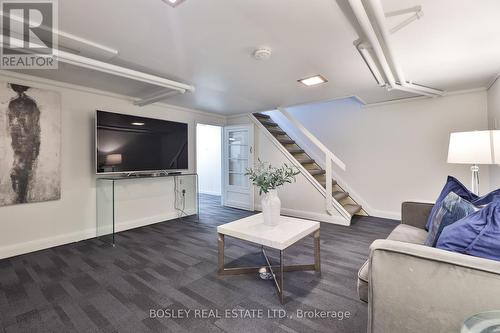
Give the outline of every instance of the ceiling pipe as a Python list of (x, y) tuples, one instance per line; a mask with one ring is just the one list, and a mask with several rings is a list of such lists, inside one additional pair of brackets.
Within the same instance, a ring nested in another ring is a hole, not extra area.
[[(94, 70), (100, 72), (141, 82), (177, 91), (180, 93), (192, 92), (196, 91), (194, 86), (178, 82), (154, 75), (142, 72), (124, 67), (115, 65), (94, 59), (67, 52), (61, 50), (53, 49), (54, 54), (53, 56), (57, 61), (79, 67)], [(9, 39), (10, 46), (14, 45), (20, 48), (24, 47), (24, 41), (17, 38), (2, 35), (4, 45)], [(35, 44), (34, 49), (43, 47), (41, 46), (43, 45)], [(33, 53), (29, 51), (24, 52), (28, 54)], [(4, 47), (8, 46), (2, 45)]]
[(388, 61), (394, 69), (400, 85), (403, 87), (418, 91), (422, 90), (421, 93), (423, 94), (427, 93), (433, 95), (442, 95), (445, 93), (443, 91), (427, 87), (418, 86), (407, 82), (401, 67), (397, 61), (391, 44), (390, 37), (390, 33), (386, 25), (386, 15), (381, 4), (380, 0), (366, 0), (369, 6), (369, 8), (373, 14), (382, 40), (381, 41), (387, 54)]
[(377, 82), (377, 84), (381, 87), (387, 86), (385, 80), (380, 72), (377, 68), (377, 66), (373, 59), (373, 58), (370, 53), (371, 48), (372, 47), (362, 42), (359, 40), (355, 40), (354, 44), (359, 53), (365, 62), (371, 73)]
[(413, 13), (413, 15), (412, 15), (406, 19), (389, 30), (391, 34), (393, 34), (398, 31), (405, 27), (414, 21), (420, 19), (423, 15), (422, 7), (420, 6), (415, 6), (413, 7), (394, 11), (385, 13), (385, 17), (390, 17)]
[(351, 7), (360, 25), (368, 40), (380, 63), (383, 72), (391, 88), (396, 88), (396, 81), (393, 75), (389, 65), (385, 57), (383, 50), (378, 42), (376, 34), (372, 26), (362, 3), (361, 0), (348, 0)]
[(400, 65), (395, 61), (395, 56), (390, 44), (389, 35), (389, 31), (386, 29), (385, 24), (386, 18), (380, 1), (367, 0), (368, 5), (368, 9), (372, 12), (376, 22), (381, 39), (379, 43), (384, 51), (384, 55), (386, 55), (386, 58), (391, 67), (394, 69), (397, 79), (402, 86), (406, 82), (405, 77)]
[[(365, 0), (368, 4), (368, 8), (375, 19), (376, 27), (372, 24), (362, 0), (348, 0), (349, 4), (371, 47), (380, 64), (383, 73), (388, 82), (387, 90), (398, 90), (408, 92), (419, 95), (429, 96), (433, 97), (443, 95), (443, 91), (427, 87), (420, 86), (406, 81), (403, 71), (395, 59), (394, 53), (389, 41), (389, 37), (390, 33), (385, 24), (385, 14), (379, 0)], [(376, 63), (373, 60), (369, 62), (365, 59), (365, 61), (369, 67)], [(355, 44), (361, 54), (360, 48), (361, 43)], [(372, 73), (376, 72), (376, 68), (369, 68)], [(369, 52), (363, 52), (362, 57), (366, 57)], [(394, 69), (396, 76), (392, 73)], [(378, 29), (378, 36), (375, 30)]]

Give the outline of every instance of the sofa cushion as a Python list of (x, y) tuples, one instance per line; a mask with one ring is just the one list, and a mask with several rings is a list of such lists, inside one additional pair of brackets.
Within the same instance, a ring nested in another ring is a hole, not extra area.
[(468, 201), (462, 198), (453, 192), (450, 192), (445, 198), (434, 217), (430, 226), (428, 235), (424, 245), (435, 247), (437, 241), (443, 229), (447, 226), (452, 224), (457, 221), (478, 210), (477, 207)]
[[(423, 244), (425, 241), (427, 236), (427, 232), (423, 229), (418, 228), (404, 224), (400, 224), (390, 234), (387, 239), (404, 242), (418, 244)], [(368, 302), (368, 286), (370, 267), (369, 260), (367, 260), (359, 270), (358, 273), (358, 280), (357, 285), (359, 298), (363, 301)]]
[(400, 224), (391, 232), (387, 239), (391, 240), (404, 242), (418, 244), (424, 244), (428, 233), (423, 229), (418, 228), (404, 224)]
[(433, 208), (432, 209), (427, 221), (426, 228), (428, 230), (430, 229), (432, 221), (433, 220), (446, 196), (451, 192), (455, 193), (459, 196), (471, 202), (478, 198), (478, 196), (468, 190), (462, 183), (452, 176), (448, 176), (446, 183), (438, 197)]
[(441, 249), (465, 254), (478, 257), (500, 261), (500, 202), (493, 202), (482, 209), (464, 218), (449, 226), (444, 228), (438, 240), (436, 247)]
[(462, 183), (452, 176), (448, 176), (447, 181), (436, 201), (434, 206), (432, 209), (427, 221), (426, 230), (429, 230), (432, 221), (445, 197), (451, 192), (455, 193), (462, 198), (467, 200), (477, 206), (487, 205), (488, 204), (495, 201), (500, 201), (500, 189), (491, 192), (481, 197), (469, 191)]

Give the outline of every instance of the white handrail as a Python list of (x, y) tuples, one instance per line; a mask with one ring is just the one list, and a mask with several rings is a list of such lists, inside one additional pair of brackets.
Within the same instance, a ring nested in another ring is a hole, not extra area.
[(289, 113), (283, 108), (280, 107), (276, 109), (281, 112), (296, 128), (312, 142), (342, 170), (345, 171), (346, 167), (345, 163), (341, 160), (332, 152), (318, 139), (298, 121)]

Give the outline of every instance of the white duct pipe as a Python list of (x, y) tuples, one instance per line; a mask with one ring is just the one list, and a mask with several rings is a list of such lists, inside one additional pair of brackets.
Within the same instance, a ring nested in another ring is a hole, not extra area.
[(396, 59), (390, 39), (390, 32), (386, 25), (386, 16), (382, 6), (380, 0), (366, 0), (370, 9), (373, 14), (384, 45), (388, 61), (395, 70), (398, 81), (401, 87), (398, 89), (411, 92), (416, 91), (418, 93), (429, 96), (441, 95), (445, 92), (439, 90), (412, 84), (407, 82), (401, 67)]
[(396, 84), (395, 88), (392, 89), (408, 92), (413, 93), (419, 95), (427, 96), (432, 97), (436, 97), (436, 94), (427, 92), (422, 90), (419, 90), (409, 87), (398, 84)]
[[(384, 47), (382, 49), (382, 44), (379, 40), (371, 21), (363, 4), (362, 0), (348, 0), (351, 7), (357, 19), (377, 57), (389, 84), (388, 90), (394, 89), (421, 95), (430, 96), (443, 95), (444, 91), (416, 85), (406, 82), (402, 69), (396, 61), (389, 40), (389, 31), (385, 25), (385, 14), (379, 0), (365, 0), (368, 4), (369, 9), (374, 16)], [(393, 68), (396, 72), (397, 82), (392, 72)]]
[(382, 75), (377, 68), (377, 66), (372, 57), (369, 51), (371, 48), (361, 43), (355, 43), (355, 45), (362, 58), (363, 58), (367, 66), (369, 67), (370, 71), (380, 87), (384, 87), (386, 84), (385, 80)]
[(429, 93), (431, 94), (443, 96), (445, 92), (441, 90), (436, 89), (420, 85), (414, 84), (410, 82), (407, 82), (403, 85), (406, 87), (416, 89), (420, 91), (424, 91)]
[(392, 71), (386, 59), (383, 51), (378, 40), (375, 32), (368, 17), (361, 0), (348, 0), (351, 7), (357, 19), (376, 55), (382, 67), (384, 73), (391, 88), (396, 89), (396, 81), (392, 73)]
[(385, 25), (386, 17), (380, 1), (378, 0), (366, 0), (368, 4), (369, 9), (373, 14), (380, 34), (382, 39), (382, 43), (385, 47), (385, 54), (387, 55), (387, 59), (390, 64), (395, 71), (396, 77), (400, 84), (404, 86), (405, 80), (404, 74), (399, 64), (396, 62), (394, 53), (392, 48), (390, 44), (389, 32)]

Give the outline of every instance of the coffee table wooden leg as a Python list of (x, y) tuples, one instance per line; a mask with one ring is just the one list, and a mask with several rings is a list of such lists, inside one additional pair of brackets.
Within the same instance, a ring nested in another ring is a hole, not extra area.
[(224, 234), (218, 233), (218, 274), (223, 274), (224, 270), (224, 248), (225, 244), (224, 239)]
[(314, 263), (315, 269), (317, 272), (321, 272), (320, 252), (320, 230), (317, 230), (314, 234), (314, 253), (315, 259)]

